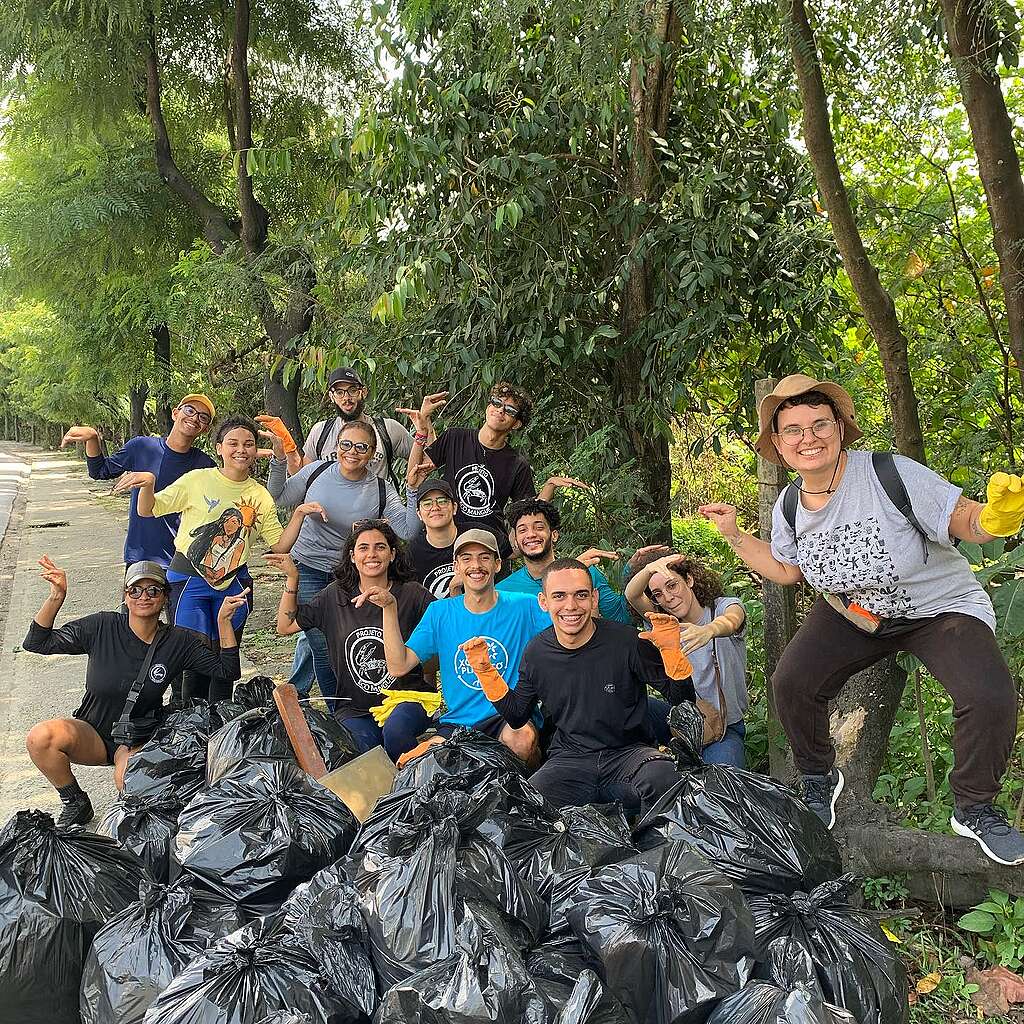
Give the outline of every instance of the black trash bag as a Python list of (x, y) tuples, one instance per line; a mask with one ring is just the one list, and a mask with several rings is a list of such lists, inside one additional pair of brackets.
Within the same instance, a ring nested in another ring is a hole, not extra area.
[(397, 772), (392, 789), (393, 793), (408, 789), (419, 789), (435, 776), (454, 777), (464, 780), (466, 787), (470, 788), (493, 777), (509, 774), (525, 775), (525, 765), (503, 743), (471, 728), (459, 727), (443, 743), (432, 747)]
[(741, 892), (723, 874), (678, 842), (596, 870), (577, 890), (578, 904), (566, 912), (569, 924), (585, 946), (602, 961), (601, 975), (609, 991), (620, 1000), (634, 1024), (681, 1024), (703, 1020), (714, 1003), (746, 983), (753, 969), (757, 950), (753, 922)]
[(443, 959), (423, 968), (389, 989), (384, 995), (373, 1024), (551, 1024), (557, 1013), (531, 977), (517, 949), (503, 941), (470, 913), (456, 929), (453, 951)]
[(568, 1024), (569, 1020), (577, 1019), (592, 1024), (629, 1024), (629, 1018), (618, 1000), (601, 986), (598, 992), (590, 983), (580, 992), (578, 984), (585, 976), (597, 980), (601, 962), (586, 950), (574, 935), (563, 934), (549, 939), (530, 951), (526, 959), (527, 970), (549, 1002), (566, 1015), (566, 1019), (559, 1018), (558, 1024)]
[(707, 1024), (860, 1024), (857, 1020), (845, 1010), (827, 1003), (822, 994), (809, 953), (792, 938), (780, 938), (773, 941), (768, 947), (768, 981), (750, 981), (744, 988), (722, 1000), (709, 1016)]
[(207, 740), (211, 732), (220, 727), (220, 719), (205, 700), (193, 700), (167, 715), (147, 742), (128, 759), (124, 775), (122, 794), (153, 800), (172, 795), (184, 805), (205, 785)]
[(257, 920), (220, 940), (186, 966), (151, 1005), (144, 1024), (255, 1024), (280, 1013), (316, 1024), (365, 1024), (365, 1015), (354, 1016), (332, 992), (315, 957), (295, 938), (281, 912)]
[(109, 838), (77, 828), (58, 830), (51, 816), (41, 811), (19, 811), (0, 832), (0, 1004), (5, 1019), (23, 1024), (79, 1024), (79, 991), (85, 957), (98, 929), (133, 900), (146, 873), (141, 860)]
[(672, 709), (668, 719), (674, 735), (672, 746), (683, 774), (681, 780), (659, 798), (637, 826), (633, 836), (640, 849), (649, 849), (665, 841), (684, 841), (750, 895), (779, 892), (788, 893), (838, 877), (842, 870), (839, 848), (822, 821), (796, 795), (793, 790), (768, 777), (722, 765), (704, 764), (700, 759), (704, 720), (695, 706), (687, 702)]
[(118, 843), (138, 856), (146, 866), (151, 877), (158, 882), (168, 881), (170, 846), (177, 831), (177, 820), (183, 805), (175, 795), (166, 793), (154, 799), (123, 793), (110, 805), (96, 829), (97, 833), (115, 839)]
[(117, 915), (97, 933), (84, 967), (81, 990), (81, 1024), (141, 1024), (150, 1005), (175, 976), (214, 941), (243, 926), (245, 922), (237, 906), (201, 889), (190, 877), (184, 877), (169, 887), (144, 881), (140, 887), (139, 900)]
[(872, 917), (850, 906), (850, 897), (858, 887), (855, 875), (847, 874), (836, 880), (821, 884), (808, 893), (781, 894), (752, 897), (749, 902), (759, 941), (766, 947), (779, 937), (791, 937), (809, 952), (822, 993), (827, 1001), (848, 1011), (859, 1024), (905, 1024), (909, 1013), (907, 976), (895, 948)]
[(519, 874), (504, 853), (477, 834), (473, 800), (468, 794), (441, 789), (432, 802), (417, 802), (410, 818), (393, 824), (387, 850), (354, 856), (345, 866), (359, 893), (361, 911), (368, 926), (372, 959), (384, 988), (406, 981), (411, 975), (455, 953), (456, 933), (472, 901), (494, 909), (516, 948), (525, 949), (534, 944), (546, 923), (547, 909), (542, 900)]
[[(239, 717), (228, 722), (209, 737), (206, 767), (206, 783), (212, 786), (240, 764), (258, 760), (297, 763), (280, 713), (275, 704), (244, 711)], [(359, 755), (355, 742), (341, 723), (315, 708), (306, 705), (301, 708), (328, 770), (334, 770)]]
[(220, 726), (255, 708), (275, 706), (274, 695), (275, 684), (268, 676), (255, 676), (247, 680), (237, 683), (230, 698), (215, 703), (214, 707)]
[(340, 865), (332, 865), (317, 873), (309, 882), (299, 886), (283, 904), (281, 910), (294, 936), (315, 958), (329, 982), (332, 993), (340, 997), (354, 1015), (361, 1012), (368, 1018), (372, 1015), (379, 1001), (375, 972), (369, 954), (369, 940), (366, 926), (359, 909), (358, 892)]
[(280, 1011), (271, 1014), (261, 1019), (257, 1024), (314, 1024), (313, 1018), (306, 1014), (301, 1014), (290, 1011)]
[(197, 795), (179, 816), (179, 830), (171, 851), (171, 875), (173, 879), (183, 871), (201, 879), (211, 890), (257, 914), (277, 908), (294, 888), (346, 853), (357, 830), (357, 820), (340, 800), (295, 765), (282, 761), (258, 761), (242, 764), (209, 789)]

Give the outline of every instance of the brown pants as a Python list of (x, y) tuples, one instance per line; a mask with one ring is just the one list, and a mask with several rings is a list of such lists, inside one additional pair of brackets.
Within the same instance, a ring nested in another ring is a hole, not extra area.
[(951, 695), (954, 708), (954, 767), (948, 779), (958, 807), (991, 802), (998, 793), (1016, 733), (1017, 699), (1014, 682), (989, 626), (977, 618), (956, 612), (921, 620), (920, 626), (898, 636), (876, 637), (856, 628), (819, 597), (780, 659), (772, 680), (778, 715), (791, 744), (798, 769), (802, 774), (827, 774), (836, 761), (830, 735), (828, 702), (837, 696), (852, 675), (899, 651), (914, 654)]

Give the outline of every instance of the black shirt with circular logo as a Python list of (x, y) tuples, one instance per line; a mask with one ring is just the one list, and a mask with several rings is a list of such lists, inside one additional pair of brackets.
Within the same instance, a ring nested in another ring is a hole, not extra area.
[(408, 552), (413, 564), (417, 580), (437, 599), (450, 597), (450, 583), (454, 573), (454, 542), (444, 547), (436, 547), (429, 542), (424, 531), (420, 531), (408, 543)]
[[(330, 662), (338, 683), (336, 715), (341, 719), (366, 713), (369, 709), (381, 703), (380, 690), (388, 689), (431, 690), (424, 678), (421, 665), (397, 680), (387, 673), (383, 640), (382, 609), (368, 601), (361, 607), (353, 606), (352, 599), (358, 592), (344, 592), (337, 582), (333, 582), (308, 603), (298, 604), (296, 622), (304, 629), (319, 629), (325, 634)], [(409, 636), (434, 598), (421, 584), (411, 581), (404, 583), (393, 583), (391, 588), (397, 602), (399, 623), (403, 637)]]

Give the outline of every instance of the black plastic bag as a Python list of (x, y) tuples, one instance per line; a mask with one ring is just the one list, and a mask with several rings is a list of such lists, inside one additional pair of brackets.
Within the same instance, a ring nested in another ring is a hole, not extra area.
[(407, 789), (418, 790), (435, 776), (460, 778), (467, 789), (492, 778), (510, 773), (525, 776), (525, 765), (503, 743), (473, 729), (459, 727), (443, 743), (430, 747), (426, 752), (410, 762), (396, 774), (392, 789), (394, 793)]
[[(253, 708), (230, 721), (209, 737), (206, 767), (206, 783), (212, 786), (242, 763), (260, 760), (296, 763), (295, 756), (282, 719), (275, 704)], [(356, 757), (359, 752), (350, 734), (339, 722), (317, 709), (306, 705), (301, 708), (328, 770), (336, 769)]]
[(566, 913), (570, 926), (585, 946), (602, 962), (601, 975), (611, 993), (620, 1000), (634, 1024), (677, 1024), (703, 1020), (713, 1003), (745, 984), (752, 971), (757, 950), (752, 919), (741, 892), (724, 875), (680, 844), (668, 844), (620, 863), (599, 868), (577, 890), (578, 903)]
[(19, 811), (0, 832), (0, 1003), (5, 1019), (23, 1024), (79, 1024), (79, 990), (85, 957), (98, 929), (133, 901), (146, 872), (142, 862), (111, 839), (77, 828), (58, 830), (51, 816), (41, 811)]
[(473, 901), (492, 908), (510, 934), (510, 943), (523, 950), (534, 944), (543, 928), (548, 913), (542, 900), (518, 873), (503, 852), (476, 833), (478, 806), (468, 794), (442, 789), (431, 802), (417, 802), (409, 819), (393, 824), (386, 851), (356, 854), (346, 866), (359, 892), (361, 909), (368, 926), (373, 961), (384, 987), (392, 986), (455, 952), (456, 933)]
[(296, 940), (309, 950), (321, 967), (333, 994), (340, 997), (354, 1015), (360, 1011), (368, 1017), (372, 1015), (379, 1001), (375, 972), (369, 954), (369, 942), (366, 925), (361, 915), (356, 889), (340, 865), (332, 865), (319, 872), (308, 882), (298, 887), (282, 905), (281, 911)]
[(374, 1024), (551, 1024), (556, 1012), (531, 977), (519, 953), (469, 914), (456, 931), (453, 951), (443, 959), (423, 968), (385, 992)]
[(235, 685), (231, 697), (215, 703), (214, 709), (222, 725), (255, 708), (275, 706), (274, 695), (275, 684), (268, 676), (255, 676)]
[[(533, 949), (526, 958), (527, 971), (550, 1003), (558, 1008), (563, 1015), (559, 1017), (558, 1024), (567, 1024), (572, 1020), (594, 1024), (629, 1024), (628, 1017), (621, 1005), (600, 983), (597, 973), (600, 969), (600, 962), (586, 950), (574, 935), (563, 934), (551, 938)], [(596, 987), (591, 981), (581, 989), (578, 983), (588, 976), (598, 983)]]
[(97, 933), (85, 964), (81, 989), (81, 1024), (141, 1024), (150, 1005), (175, 976), (214, 941), (243, 926), (245, 922), (237, 906), (201, 889), (190, 877), (184, 877), (169, 887), (143, 881), (138, 901), (117, 915)]
[(153, 801), (170, 795), (185, 805), (205, 784), (207, 742), (211, 731), (220, 727), (220, 719), (205, 700), (193, 700), (166, 716), (148, 741), (127, 761), (122, 792), (123, 796), (134, 796)]
[(859, 887), (854, 875), (848, 874), (836, 880), (821, 884), (808, 893), (754, 897), (749, 900), (759, 941), (766, 947), (779, 937), (791, 937), (810, 954), (823, 995), (829, 1002), (847, 1010), (859, 1024), (904, 1024), (909, 1014), (907, 976), (895, 948), (872, 917), (850, 907), (850, 896)]
[(315, 957), (294, 937), (282, 912), (258, 920), (215, 943), (183, 969), (150, 1007), (144, 1024), (255, 1024), (280, 1013), (314, 1024), (364, 1024), (366, 1017), (353, 1015), (345, 1005), (332, 994)]
[(295, 765), (282, 761), (256, 761), (240, 765), (211, 788), (197, 795), (179, 816), (179, 830), (172, 848), (171, 877), (183, 871), (201, 878), (210, 889), (256, 913), (274, 910), (296, 886), (346, 853), (358, 827), (355, 818), (340, 800)]
[(140, 857), (152, 878), (160, 883), (168, 880), (170, 845), (177, 831), (177, 820), (183, 804), (170, 792), (154, 799), (122, 793), (117, 801), (110, 805), (96, 829), (97, 833), (114, 839), (122, 846)]
[(700, 757), (704, 720), (693, 704), (688, 703), (672, 708), (668, 719), (674, 735), (672, 746), (683, 774), (681, 780), (659, 798), (635, 829), (634, 838), (640, 849), (649, 849), (665, 841), (683, 841), (740, 886), (746, 895), (781, 892), (788, 893), (838, 877), (842, 870), (840, 851), (823, 822), (799, 799), (793, 790), (770, 778), (728, 766), (703, 764)]
[(793, 939), (780, 938), (770, 943), (767, 960), (769, 981), (750, 981), (744, 988), (722, 1000), (709, 1016), (707, 1024), (860, 1024), (847, 1011), (827, 1003), (822, 994), (809, 953)]

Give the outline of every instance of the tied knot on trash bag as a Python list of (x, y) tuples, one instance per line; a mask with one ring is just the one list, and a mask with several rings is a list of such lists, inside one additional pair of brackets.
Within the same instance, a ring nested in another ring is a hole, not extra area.
[(461, 778), (467, 787), (475, 786), (493, 776), (511, 774), (524, 777), (524, 764), (501, 742), (473, 729), (458, 727), (443, 743), (430, 747), (426, 752), (410, 762), (396, 774), (392, 792), (407, 789), (418, 789), (435, 776)]
[(670, 748), (676, 756), (680, 768), (701, 766), (702, 762), (704, 727), (704, 719), (696, 705), (687, 700), (680, 704), (672, 707), (669, 712), (667, 723), (672, 734)]
[(275, 684), (268, 676), (255, 676), (250, 679), (237, 683), (234, 687), (231, 697), (216, 703), (214, 709), (222, 725), (246, 712), (257, 708), (274, 706), (274, 694)]
[(167, 882), (169, 874), (170, 846), (177, 831), (178, 818), (183, 806), (178, 796), (168, 791), (151, 798), (131, 793), (123, 794), (108, 808), (96, 829), (97, 833), (108, 836), (140, 857), (156, 881)]

